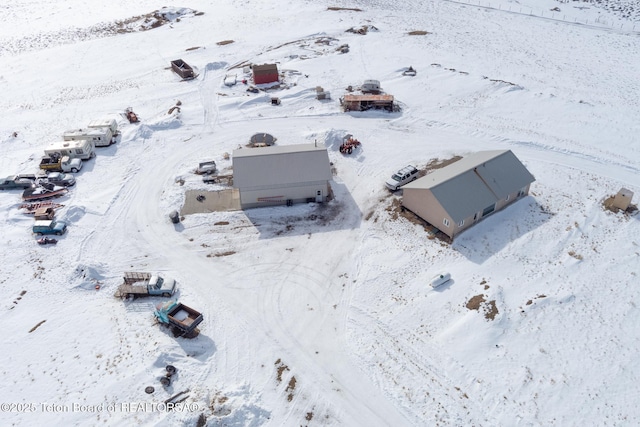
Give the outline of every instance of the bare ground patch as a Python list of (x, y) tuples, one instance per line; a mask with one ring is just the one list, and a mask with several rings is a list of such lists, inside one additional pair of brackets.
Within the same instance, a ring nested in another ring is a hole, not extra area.
[(475, 310), (484, 313), (484, 317), (488, 320), (494, 320), (496, 315), (499, 314), (496, 304), (495, 300), (485, 301), (485, 295), (481, 294), (472, 297), (465, 305), (469, 310)]
[(426, 35), (431, 34), (430, 32), (422, 30), (414, 30), (416, 31), (411, 31), (406, 34), (410, 35)]
[(351, 11), (362, 12), (362, 9), (356, 8), (338, 7), (328, 7), (327, 10), (334, 11)]

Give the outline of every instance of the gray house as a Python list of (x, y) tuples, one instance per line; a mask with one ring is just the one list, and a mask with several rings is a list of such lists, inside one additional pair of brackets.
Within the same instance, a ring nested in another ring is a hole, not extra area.
[(492, 213), (505, 207), (529, 193), (530, 184), (535, 181), (534, 177), (510, 150), (498, 150), (477, 152), (402, 187), (403, 191), (403, 206), (440, 230), (452, 239), (458, 234)]
[(332, 178), (331, 168), (326, 147), (313, 144), (299, 144), (284, 146), (272, 146), (233, 150), (233, 178), (234, 186), (239, 190), (241, 207), (246, 208), (288, 204), (304, 202), (325, 202), (329, 193), (329, 182)]

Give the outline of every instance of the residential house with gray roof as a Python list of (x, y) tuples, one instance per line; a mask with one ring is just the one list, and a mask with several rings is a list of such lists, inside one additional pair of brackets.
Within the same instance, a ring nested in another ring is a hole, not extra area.
[(452, 239), (457, 235), (492, 213), (500, 210), (527, 195), (531, 184), (536, 179), (510, 150), (494, 150), (477, 152), (461, 159), (441, 169), (437, 170), (404, 186), (402, 205), (441, 231)]

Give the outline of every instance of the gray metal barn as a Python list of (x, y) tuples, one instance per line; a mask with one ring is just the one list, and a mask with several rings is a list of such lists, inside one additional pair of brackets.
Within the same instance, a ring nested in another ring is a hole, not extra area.
[(490, 214), (503, 208), (529, 194), (530, 184), (535, 181), (534, 177), (510, 150), (494, 150), (477, 152), (404, 186), (402, 205), (452, 238)]
[(329, 182), (332, 177), (328, 153), (326, 147), (313, 144), (297, 144), (295, 145), (262, 147), (239, 149), (233, 151), (233, 182), (240, 194), (240, 202), (243, 209), (257, 207), (290, 204), (304, 202), (325, 202), (329, 193)]

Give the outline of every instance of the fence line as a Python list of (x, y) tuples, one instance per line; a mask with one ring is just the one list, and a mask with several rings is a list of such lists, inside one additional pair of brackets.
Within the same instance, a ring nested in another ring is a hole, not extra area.
[(502, 9), (502, 4), (498, 4), (497, 7), (491, 5), (491, 3), (480, 0), (445, 0), (449, 2), (479, 7), (487, 9), (503, 11), (517, 14), (543, 18), (560, 22), (584, 25), (593, 28), (598, 29), (615, 30), (621, 32), (631, 33), (633, 32), (640, 33), (640, 23), (632, 22), (625, 23), (625, 22), (618, 23), (613, 21), (608, 22), (600, 17), (594, 20), (586, 19), (582, 20), (575, 17), (572, 19), (562, 12), (550, 10), (549, 11), (541, 10), (534, 11), (532, 8), (519, 6), (509, 5), (508, 9)]

